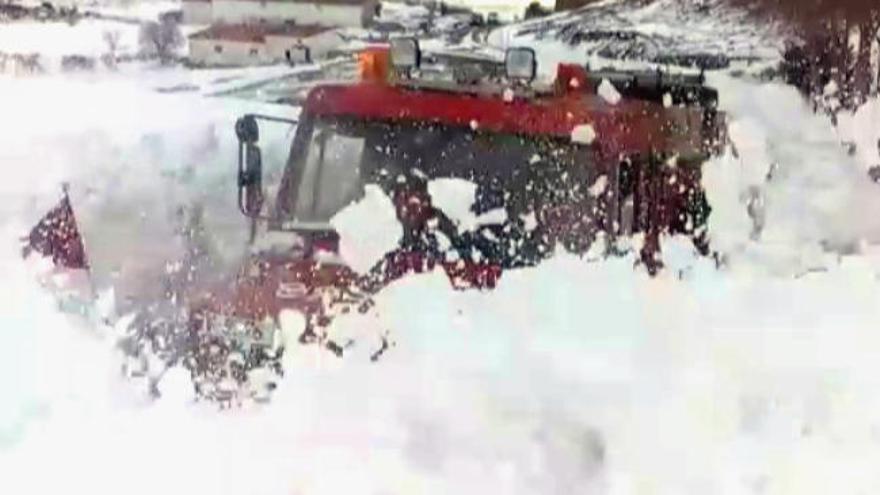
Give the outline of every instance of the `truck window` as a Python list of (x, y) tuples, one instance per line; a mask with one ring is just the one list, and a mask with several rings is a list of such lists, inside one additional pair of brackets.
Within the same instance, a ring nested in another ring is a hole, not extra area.
[(413, 175), (429, 181), (436, 178), (462, 178), (477, 184), (474, 212), (478, 214), (501, 207), (527, 213), (539, 203), (569, 201), (583, 197), (596, 172), (590, 168), (589, 148), (544, 137), (505, 135), (475, 132), (469, 128), (455, 127), (426, 123), (368, 121), (335, 119), (315, 119), (313, 126), (301, 126), (303, 135), (296, 138), (303, 150), (293, 150), (285, 175), (290, 184), (281, 191), (278, 215), (286, 227), (295, 228), (297, 223), (328, 223), (333, 215), (360, 197), (366, 183), (378, 183), (390, 196), (402, 177)]
[(358, 199), (363, 189), (360, 173), (360, 164), (365, 144), (364, 137), (342, 134), (331, 126), (323, 126), (315, 129), (313, 138), (309, 144), (300, 184), (295, 199), (295, 219), (302, 222), (315, 223), (327, 222), (342, 207)]

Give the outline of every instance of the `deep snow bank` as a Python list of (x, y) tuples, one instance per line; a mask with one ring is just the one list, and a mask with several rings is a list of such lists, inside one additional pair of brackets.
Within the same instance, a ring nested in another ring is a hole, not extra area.
[[(793, 88), (774, 83), (758, 84), (721, 75), (710, 77), (710, 84), (719, 89), (721, 109), (727, 113), (732, 150), (705, 166), (704, 181), (713, 210), (709, 220), (711, 237), (716, 249), (726, 253), (730, 260), (747, 270), (759, 269), (789, 275), (815, 269), (825, 269), (835, 262), (830, 253), (859, 252), (865, 246), (880, 243), (880, 220), (865, 212), (880, 210), (880, 188), (870, 181), (860, 155), (850, 156), (842, 144), (840, 135), (823, 115), (814, 114)], [(873, 107), (867, 106), (859, 113), (861, 141), (867, 141), (869, 136), (880, 134), (880, 122), (865, 118)], [(866, 144), (860, 142), (862, 153), (871, 153)]]
[[(296, 116), (295, 108), (265, 106), (243, 101), (202, 98), (197, 94), (161, 95), (152, 90), (153, 85), (169, 83), (174, 74), (144, 71), (132, 77), (121, 75), (65, 80), (51, 76), (3, 80), (0, 107), (5, 108), (2, 124), (5, 130), (0, 137), (0, 160), (11, 173), (0, 186), (0, 192), (11, 199), (0, 205), (2, 214), (21, 219), (23, 224), (33, 224), (60, 198), (60, 183), (69, 182), (72, 202), (98, 285), (116, 284), (121, 296), (143, 296), (144, 291), (157, 290), (166, 262), (180, 259), (183, 247), (179, 233), (196, 216), (209, 234), (212, 253), (218, 261), (236, 261), (246, 250), (247, 225), (235, 206), (236, 141), (232, 130), (235, 119), (246, 111), (257, 111), (284, 116)], [(268, 125), (262, 131), (267, 181), (278, 176), (285, 162), (291, 134), (289, 127)]]
[[(225, 414), (185, 405), (183, 395), (172, 395), (145, 409), (132, 403), (110, 367), (101, 342), (87, 342), (74, 326), (33, 322), (52, 358), (39, 367), (57, 382), (72, 369), (85, 370), (56, 389), (43, 416), (32, 419), (25, 435), (0, 452), (5, 488), (27, 487), (34, 493), (87, 490), (93, 493), (209, 492), (214, 493), (477, 493), (493, 488), (512, 493), (747, 493), (760, 485), (769, 493), (856, 493), (878, 487), (876, 358), (880, 345), (873, 323), (878, 321), (876, 268), (857, 264), (798, 280), (754, 280), (727, 276), (699, 263), (686, 281), (633, 274), (629, 259), (596, 263), (560, 256), (538, 269), (510, 273), (494, 293), (450, 292), (444, 274), (407, 278), (378, 297), (376, 312), (344, 322), (357, 338), (353, 353), (342, 361), (315, 348), (298, 347), (271, 406)], [(368, 360), (378, 333), (389, 331), (395, 346), (376, 365)], [(50, 465), (54, 476), (38, 475)]]

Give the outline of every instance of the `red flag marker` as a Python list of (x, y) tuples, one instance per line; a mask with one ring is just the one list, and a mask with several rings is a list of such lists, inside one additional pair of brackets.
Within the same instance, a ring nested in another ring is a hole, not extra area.
[(63, 196), (59, 203), (53, 208), (33, 227), (28, 236), (23, 239), (25, 245), (22, 253), (24, 258), (35, 251), (46, 257), (51, 257), (56, 266), (71, 269), (87, 269), (88, 267), (83, 241), (79, 231), (69, 197), (66, 184), (63, 189)]

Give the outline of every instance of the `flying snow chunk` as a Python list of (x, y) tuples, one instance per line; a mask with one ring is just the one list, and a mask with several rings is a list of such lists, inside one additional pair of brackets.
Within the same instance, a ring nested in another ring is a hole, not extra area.
[(588, 193), (593, 197), (597, 197), (604, 193), (608, 185), (608, 181), (607, 176), (603, 175), (598, 178), (592, 186), (588, 189)]
[(671, 94), (667, 92), (663, 95), (663, 99), (662, 101), (664, 108), (668, 108), (672, 107), (673, 103), (673, 99)]
[(576, 143), (587, 144), (592, 144), (597, 136), (593, 126), (589, 124), (582, 124), (574, 127), (571, 133), (571, 140)]
[(506, 211), (502, 208), (493, 209), (477, 216), (472, 209), (476, 198), (477, 185), (464, 179), (450, 178), (441, 178), (428, 182), (428, 190), (434, 207), (440, 210), (455, 223), (461, 231), (468, 231), (473, 230), (482, 225), (503, 224), (508, 220)]
[(450, 178), (443, 178), (430, 181), (427, 187), (434, 207), (440, 210), (464, 231), (477, 224), (476, 217), (471, 209), (476, 197), (477, 185), (464, 179)]
[(505, 223), (508, 219), (507, 213), (504, 208), (495, 208), (480, 215), (477, 219), (478, 225), (500, 225)]
[(621, 101), (621, 95), (611, 82), (604, 78), (598, 87), (597, 91), (598, 95), (611, 105), (615, 105)]
[(331, 219), (331, 224), (340, 236), (340, 254), (344, 261), (354, 270), (360, 273), (364, 273), (374, 266), (385, 254), (397, 248), (403, 233), (402, 227), (398, 221), (394, 204), (377, 185), (367, 185), (362, 199), (346, 207)]
[(507, 102), (508, 103), (513, 102), (515, 98), (515, 94), (512, 88), (506, 88), (503, 93), (503, 101)]
[(519, 218), (523, 221), (526, 231), (530, 232), (537, 228), (538, 223), (536, 215), (534, 212), (530, 212), (526, 215), (523, 215)]

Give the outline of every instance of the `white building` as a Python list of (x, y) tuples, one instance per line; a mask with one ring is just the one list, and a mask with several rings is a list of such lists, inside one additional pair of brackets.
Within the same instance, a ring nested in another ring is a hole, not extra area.
[(208, 66), (240, 66), (270, 64), (284, 61), (290, 58), (301, 59), (303, 52), (307, 52), (312, 59), (322, 58), (327, 52), (342, 45), (342, 39), (333, 28), (316, 25), (296, 25), (290, 24), (280, 25), (258, 24), (218, 24), (189, 36), (190, 61), (196, 64)]
[(316, 24), (341, 27), (362, 27), (373, 15), (379, 0), (183, 0), (184, 22), (188, 24), (209, 24), (222, 23), (227, 24), (250, 23), (281, 23), (287, 21), (293, 21), (299, 24)]

